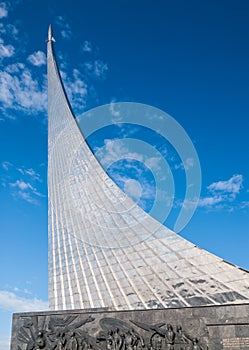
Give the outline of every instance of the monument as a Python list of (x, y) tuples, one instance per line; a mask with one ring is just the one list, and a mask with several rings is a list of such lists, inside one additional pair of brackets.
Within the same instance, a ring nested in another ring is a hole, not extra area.
[(47, 42), (48, 74), (49, 159), (48, 170), (49, 206), (49, 301), (51, 311), (37, 313), (15, 314), (13, 319), (12, 350), (52, 349), (83, 350), (89, 349), (128, 350), (148, 349), (152, 350), (197, 349), (249, 349), (249, 276), (248, 272), (219, 258), (189, 242), (154, 219), (140, 208), (126, 195), (117, 186), (105, 172), (89, 147), (78, 125), (67, 97), (57, 65), (53, 48), (53, 40), (52, 29), (50, 25)]

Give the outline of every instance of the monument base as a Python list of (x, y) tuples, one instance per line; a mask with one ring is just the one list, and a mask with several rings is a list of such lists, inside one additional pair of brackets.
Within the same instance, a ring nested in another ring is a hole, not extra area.
[(238, 349), (249, 350), (249, 304), (241, 304), (239, 305), (211, 306), (179, 308), (121, 311), (109, 311), (105, 309), (78, 310), (23, 313), (13, 314), (11, 350), (90, 350), (180, 350), (204, 350)]

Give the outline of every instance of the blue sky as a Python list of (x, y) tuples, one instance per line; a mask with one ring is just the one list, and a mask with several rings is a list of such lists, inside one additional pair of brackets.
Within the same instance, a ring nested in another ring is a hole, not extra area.
[[(151, 1), (65, 1), (61, 0), (39, 1), (18, 0), (0, 3), (0, 127), (1, 157), (0, 161), (1, 201), (0, 224), (1, 239), (0, 270), (0, 349), (7, 350), (10, 331), (11, 313), (17, 311), (47, 309), (47, 193), (46, 182), (47, 160), (46, 67), (46, 37), (49, 23), (53, 24), (57, 57), (69, 97), (76, 115), (100, 105), (128, 101), (150, 105), (168, 113), (184, 128), (194, 145), (200, 160), (202, 175), (202, 189), (199, 203), (193, 218), (180, 234), (200, 246), (241, 267), (249, 269), (249, 171), (248, 167), (249, 131), (249, 107), (248, 103), (249, 83), (249, 27), (248, 23), (249, 7), (248, 1)], [(122, 157), (125, 150), (110, 141), (129, 136), (155, 146), (171, 167), (176, 183), (176, 204), (167, 224), (173, 228), (173, 222), (184, 192), (185, 180), (178, 155), (160, 135), (155, 135), (149, 130), (128, 125), (118, 129), (115, 125), (97, 132), (88, 139), (95, 151), (107, 144), (105, 156), (119, 152)], [(155, 185), (152, 175), (141, 159), (114, 162), (109, 172), (123, 187), (128, 176), (132, 176), (144, 189), (141, 203), (149, 211), (151, 198), (145, 195)], [(133, 188), (134, 182), (129, 182), (125, 190)], [(128, 170), (123, 169), (126, 161)]]

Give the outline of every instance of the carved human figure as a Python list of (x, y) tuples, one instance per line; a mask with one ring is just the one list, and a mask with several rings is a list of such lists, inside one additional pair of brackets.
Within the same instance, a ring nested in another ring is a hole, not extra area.
[(203, 348), (197, 344), (199, 343), (199, 342), (197, 338), (194, 338), (192, 342), (192, 350), (203, 350)]
[(57, 350), (64, 350), (65, 348), (66, 342), (65, 333), (63, 332), (58, 332), (56, 335), (55, 345), (54, 350), (56, 349)]
[(114, 344), (113, 331), (111, 330), (109, 330), (106, 338), (106, 346), (107, 350), (114, 350)]
[(123, 340), (119, 332), (119, 328), (116, 328), (113, 334), (114, 348), (114, 350), (121, 350), (123, 344)]
[(80, 341), (79, 346), (79, 350), (86, 350), (88, 346), (88, 345), (87, 341), (85, 337), (83, 337)]
[(75, 335), (75, 332), (70, 332), (69, 337), (67, 344), (67, 345), (66, 349), (69, 350), (79, 350), (79, 346), (78, 341)]
[(36, 349), (39, 350), (37, 349), (41, 349), (45, 348), (46, 342), (45, 344), (44, 332), (42, 331), (38, 331), (36, 341)]
[(27, 344), (26, 350), (37, 350), (44, 349), (46, 345), (46, 344), (44, 336), (44, 332), (42, 331), (38, 331), (37, 334), (33, 334), (32, 338), (30, 340)]
[(129, 329), (125, 334), (124, 340), (125, 346), (125, 350), (133, 350), (133, 345), (134, 347), (135, 340), (133, 336), (133, 335)]
[(150, 345), (151, 350), (161, 350), (162, 348), (162, 338), (159, 334), (155, 333), (154, 333), (151, 338), (150, 343), (151, 347)]
[(173, 327), (169, 324), (167, 324), (167, 328), (165, 336), (167, 347), (168, 350), (174, 350), (174, 346), (175, 332), (173, 331)]
[(136, 350), (140, 350), (145, 346), (144, 341), (144, 339), (138, 334), (133, 330), (135, 329), (131, 329), (131, 334), (133, 338), (133, 349)]
[(177, 328), (176, 337), (180, 344), (180, 350), (184, 350), (187, 349), (187, 344), (191, 344), (192, 342), (190, 338), (182, 331), (182, 327), (178, 325)]

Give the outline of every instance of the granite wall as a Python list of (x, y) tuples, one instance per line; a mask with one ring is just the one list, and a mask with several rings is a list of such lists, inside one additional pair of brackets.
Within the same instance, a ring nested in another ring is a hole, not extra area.
[(249, 304), (239, 305), (213, 306), (186, 308), (159, 309), (126, 311), (110, 311), (103, 309), (26, 313), (18, 313), (13, 315), (11, 350), (91, 350), (192, 350), (202, 350), (238, 349), (249, 350)]

